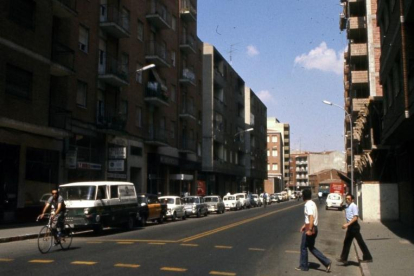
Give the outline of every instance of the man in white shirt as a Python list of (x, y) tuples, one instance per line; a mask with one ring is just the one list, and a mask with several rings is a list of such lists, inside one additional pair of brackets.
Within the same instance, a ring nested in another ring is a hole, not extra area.
[(305, 218), (305, 222), (301, 228), (300, 231), (302, 234), (301, 248), (300, 263), (299, 267), (294, 268), (297, 270), (304, 271), (309, 271), (308, 257), (308, 253), (307, 248), (326, 268), (326, 272), (330, 272), (331, 266), (331, 260), (324, 256), (319, 250), (315, 248), (315, 242), (318, 232), (318, 211), (315, 203), (311, 199), (312, 194), (310, 189), (304, 189), (303, 192), (303, 200), (305, 201), (304, 212)]

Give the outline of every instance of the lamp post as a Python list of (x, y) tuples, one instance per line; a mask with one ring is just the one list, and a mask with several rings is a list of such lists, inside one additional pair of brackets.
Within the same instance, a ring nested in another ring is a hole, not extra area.
[(323, 103), (328, 105), (335, 106), (345, 111), (346, 115), (347, 116), (349, 117), (350, 131), (350, 136), (351, 156), (351, 194), (353, 195), (354, 176), (354, 168), (353, 161), (354, 163), (353, 152), (353, 134), (352, 119), (351, 115), (341, 106), (336, 104), (329, 101), (323, 100)]
[(153, 64), (150, 64), (148, 65), (147, 65), (143, 67), (136, 70), (137, 73), (143, 71), (153, 68), (157, 65)]

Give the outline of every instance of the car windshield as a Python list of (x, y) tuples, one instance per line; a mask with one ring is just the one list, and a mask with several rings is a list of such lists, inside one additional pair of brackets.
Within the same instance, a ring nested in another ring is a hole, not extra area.
[(200, 201), (200, 199), (196, 197), (186, 197), (188, 198), (184, 198), (184, 202), (187, 203), (199, 203)]
[(162, 202), (169, 204), (174, 204), (175, 201), (174, 198), (164, 198), (160, 199), (161, 201)]
[(340, 200), (340, 198), (341, 200), (340, 195), (336, 194), (331, 194), (327, 197), (332, 200)]
[(218, 198), (214, 197), (205, 197), (205, 202), (218, 202)]
[(224, 200), (235, 200), (235, 197), (233, 196), (227, 196), (229, 197), (225, 197)]
[(256, 195), (252, 195), (252, 198), (257, 199), (259, 197)]
[(62, 196), (64, 200), (95, 200), (95, 196), (96, 186), (69, 186), (65, 187), (60, 187), (60, 195)]

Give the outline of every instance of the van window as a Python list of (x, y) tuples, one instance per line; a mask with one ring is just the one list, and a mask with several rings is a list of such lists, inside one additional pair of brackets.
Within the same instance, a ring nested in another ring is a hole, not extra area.
[(181, 205), (181, 200), (178, 198), (176, 198), (176, 205)]
[(96, 199), (98, 200), (102, 199), (106, 199), (107, 198), (106, 191), (106, 186), (98, 186), (98, 189)]
[(94, 200), (95, 196), (96, 186), (68, 186), (66, 187), (60, 187), (60, 195), (66, 200)]
[(135, 192), (133, 187), (131, 186), (119, 186), (119, 194), (121, 197), (134, 196), (135, 196)]
[(118, 198), (118, 186), (114, 185), (112, 186), (111, 187), (111, 199), (116, 198)]

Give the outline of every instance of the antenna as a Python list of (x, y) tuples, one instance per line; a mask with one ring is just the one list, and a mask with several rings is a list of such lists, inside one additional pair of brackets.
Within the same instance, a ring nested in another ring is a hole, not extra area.
[(230, 51), (228, 51), (229, 55), (230, 66), (231, 64), (232, 66), (232, 58), (233, 52), (235, 52), (238, 50), (233, 47), (236, 45), (241, 43), (239, 42), (240, 43), (235, 43), (230, 45)]

